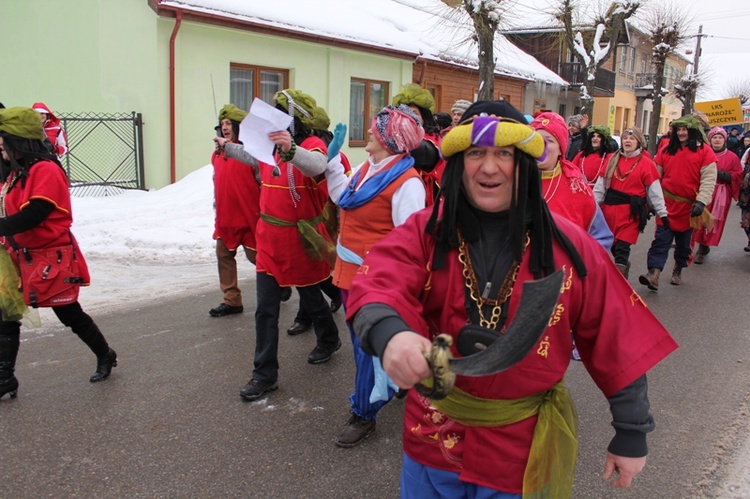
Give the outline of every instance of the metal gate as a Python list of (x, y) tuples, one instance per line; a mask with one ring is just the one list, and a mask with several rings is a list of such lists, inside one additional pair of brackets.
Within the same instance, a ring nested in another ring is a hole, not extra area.
[(120, 194), (125, 189), (145, 189), (143, 157), (143, 123), (141, 112), (107, 114), (97, 113), (83, 113), (79, 114), (63, 113), (57, 114), (67, 135), (68, 151), (61, 159), (70, 181), (70, 193), (75, 196), (110, 196)]

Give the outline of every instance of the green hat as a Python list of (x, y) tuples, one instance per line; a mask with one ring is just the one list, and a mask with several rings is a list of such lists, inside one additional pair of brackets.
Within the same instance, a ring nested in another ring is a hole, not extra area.
[(417, 84), (412, 83), (403, 86), (398, 94), (393, 99), (392, 105), (397, 106), (401, 104), (410, 105), (414, 105), (428, 110), (434, 113), (435, 109), (435, 102), (431, 93)]
[(0, 109), (0, 132), (26, 139), (44, 140), (45, 134), (39, 114), (31, 108), (23, 107), (11, 107), (13, 108)]
[(588, 127), (587, 134), (597, 133), (603, 137), (607, 140), (611, 140), (611, 131), (608, 126), (600, 125), (596, 125)]
[(675, 129), (679, 127), (685, 127), (689, 129), (694, 129), (699, 131), (702, 137), (704, 142), (708, 142), (705, 132), (701, 123), (698, 119), (691, 115), (686, 115), (671, 122), (670, 126), (671, 126)]
[(313, 120), (313, 129), (318, 130), (328, 130), (330, 126), (331, 121), (325, 110), (321, 107), (317, 106), (315, 109)]
[(274, 100), (275, 104), (280, 105), (289, 112), (290, 116), (296, 116), (308, 130), (314, 129), (314, 117), (317, 104), (314, 98), (297, 89), (287, 89), (277, 92), (274, 96)]
[(226, 104), (219, 113), (219, 121), (225, 119), (229, 119), (233, 121), (240, 122), (247, 116), (247, 112), (240, 109), (232, 104)]

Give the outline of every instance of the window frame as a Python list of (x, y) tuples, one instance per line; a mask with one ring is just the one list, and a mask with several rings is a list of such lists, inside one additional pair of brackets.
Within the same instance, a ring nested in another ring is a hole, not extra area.
[(367, 130), (374, 116), (371, 112), (369, 104), (371, 96), (371, 88), (373, 84), (384, 85), (385, 105), (389, 104), (390, 94), (390, 82), (386, 81), (357, 77), (351, 77), (350, 82), (350, 106), (351, 108), (352, 83), (364, 83), (365, 87), (364, 100), (364, 127), (363, 140), (356, 140), (351, 138), (351, 130), (353, 130), (351, 122), (351, 115), (352, 111), (350, 107), (349, 126), (350, 133), (348, 137), (348, 145), (350, 148), (359, 147), (365, 147), (368, 141), (367, 134)]
[[(261, 73), (264, 72), (276, 73), (282, 75), (284, 79), (280, 87), (280, 91), (289, 87), (290, 70), (288, 69), (241, 63), (230, 63), (230, 94), (229, 98), (230, 102), (241, 109), (248, 111), (253, 99), (256, 97), (261, 98)], [(248, 104), (246, 110), (243, 103), (239, 103), (237, 97), (232, 95), (232, 71), (237, 69), (242, 70), (248, 70), (253, 72), (252, 91), (252, 98)], [(264, 101), (272, 106), (273, 102)]]

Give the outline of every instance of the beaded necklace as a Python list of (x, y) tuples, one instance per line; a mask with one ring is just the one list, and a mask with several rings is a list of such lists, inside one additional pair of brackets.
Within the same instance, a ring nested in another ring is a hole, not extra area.
[(642, 156), (643, 155), (639, 155), (639, 156), (626, 174), (622, 175), (619, 172), (619, 161), (618, 164), (614, 170), (614, 175), (616, 179), (622, 182), (624, 182), (631, 173), (632, 173), (639, 162)]
[[(551, 171), (541, 171), (541, 177), (543, 180), (547, 179), (551, 179), (549, 184), (543, 195), (545, 202), (549, 202), (555, 195), (559, 187), (561, 180), (562, 175), (561, 170), (562, 170), (559, 161)], [(552, 189), (552, 184), (555, 183), (554, 189), (550, 196), (550, 192)], [(558, 182), (554, 182), (555, 177)]]
[(581, 162), (581, 169), (583, 178), (588, 182), (592, 184), (596, 182), (600, 176), (599, 172), (601, 172), (604, 161), (608, 158), (606, 154), (601, 157), (600, 163), (595, 176), (593, 180), (589, 180), (586, 175), (584, 166), (585, 164), (585, 156)]
[[(511, 265), (501, 285), (496, 298), (492, 299), (487, 297), (491, 283), (488, 282), (484, 293), (480, 294), (477, 278), (464, 240), (460, 231), (458, 232), (459, 242), (459, 260), (463, 266), (462, 273), (471, 298), (477, 306), (480, 319), (480, 326), (494, 330), (498, 324), (502, 311), (502, 307), (511, 294), (520, 268), (520, 262), (514, 260)], [(483, 306), (493, 306), (489, 321), (484, 317)], [(530, 242), (530, 238), (527, 231), (524, 252)]]

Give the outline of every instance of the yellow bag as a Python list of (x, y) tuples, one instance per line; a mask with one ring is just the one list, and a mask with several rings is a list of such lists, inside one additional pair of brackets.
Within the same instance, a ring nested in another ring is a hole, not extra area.
[(0, 311), (3, 321), (19, 321), (27, 311), (29, 309), (24, 302), (23, 294), (19, 289), (19, 278), (18, 271), (9, 254), (3, 247), (0, 251)]

